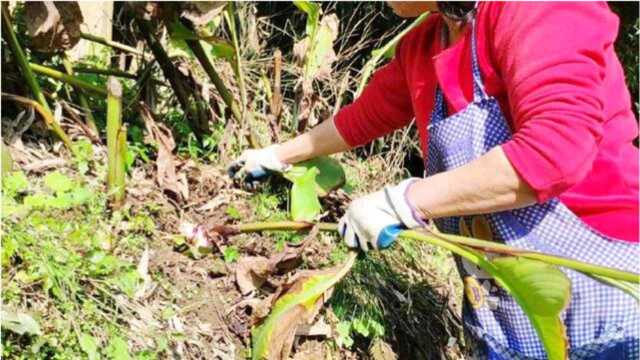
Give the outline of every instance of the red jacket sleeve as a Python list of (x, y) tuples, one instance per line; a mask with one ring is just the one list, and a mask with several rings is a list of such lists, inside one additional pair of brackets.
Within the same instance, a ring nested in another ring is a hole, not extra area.
[(536, 3), (505, 3), (496, 16), (491, 30), (493, 43), (488, 45), (493, 51), (495, 61), (506, 86), (515, 129), (512, 140), (503, 145), (503, 149), (515, 169), (536, 192), (539, 201), (543, 202), (563, 192), (583, 179), (591, 169), (598, 150), (604, 119), (603, 109), (604, 95), (601, 90), (605, 71), (605, 50), (612, 46), (617, 30), (617, 19), (609, 10), (606, 4), (589, 2), (583, 3)]
[(395, 58), (388, 64), (376, 71), (359, 98), (349, 105), (342, 108), (334, 118), (334, 123), (343, 139), (351, 146), (358, 146), (363, 145), (378, 137), (385, 135), (396, 129), (406, 126), (413, 117), (413, 111), (410, 94), (402, 65), (402, 58), (401, 41), (397, 46)]

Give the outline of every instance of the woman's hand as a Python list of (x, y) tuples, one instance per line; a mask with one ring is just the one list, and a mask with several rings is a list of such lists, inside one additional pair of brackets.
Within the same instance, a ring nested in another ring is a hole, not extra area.
[(235, 179), (242, 179), (252, 186), (257, 182), (265, 178), (269, 172), (285, 172), (291, 164), (314, 158), (319, 156), (332, 154), (350, 149), (349, 145), (344, 141), (333, 123), (333, 118), (323, 122), (308, 132), (300, 135), (282, 144), (274, 145), (261, 149), (253, 149), (244, 151), (241, 156), (231, 163), (228, 168), (229, 176)]
[(389, 186), (379, 191), (354, 200), (348, 208), (346, 213), (339, 222), (338, 228), (347, 246), (354, 248), (359, 247), (363, 250), (387, 248), (394, 242), (398, 234), (404, 229), (420, 227), (426, 225), (417, 216), (413, 207), (406, 198), (406, 192), (410, 185), (418, 179), (412, 178), (405, 180), (396, 186)]
[(266, 177), (269, 172), (285, 172), (291, 165), (283, 162), (279, 158), (277, 152), (279, 145), (272, 145), (268, 147), (260, 149), (252, 149), (246, 150), (241, 154), (239, 158), (234, 161), (229, 165), (228, 170), (229, 176), (237, 180), (242, 179), (247, 183), (252, 185), (256, 182)]

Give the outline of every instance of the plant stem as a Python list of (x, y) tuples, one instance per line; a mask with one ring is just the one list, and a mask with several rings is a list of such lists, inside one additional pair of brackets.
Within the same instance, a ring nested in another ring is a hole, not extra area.
[(5, 35), (5, 39), (9, 45), (16, 61), (35, 99), (41, 106), (44, 111), (51, 113), (51, 110), (30, 67), (25, 54), (21, 46), (13, 29), (13, 26), (7, 4), (3, 2), (2, 5), (2, 29)]
[(114, 77), (109, 77), (107, 84), (108, 93), (107, 100), (107, 140), (108, 162), (107, 186), (110, 197), (112, 197), (112, 208), (118, 208), (121, 204), (124, 193), (124, 163), (121, 159), (120, 135), (122, 126), (121, 120), (122, 108), (121, 100), (122, 96), (122, 87), (119, 81)]
[[(592, 264), (563, 257), (511, 247), (507, 245), (481, 240), (445, 234), (428, 233), (412, 230), (405, 230), (399, 234), (399, 238), (405, 238), (428, 242), (433, 245), (441, 246), (461, 256), (469, 255), (469, 251), (464, 247), (490, 252), (513, 255), (545, 262), (551, 264), (573, 269), (584, 273), (598, 275), (617, 280), (640, 284), (640, 275), (638, 274)], [(307, 230), (317, 225), (321, 231), (337, 231), (337, 223), (312, 223), (288, 221), (280, 222), (252, 223), (241, 224), (235, 228), (240, 232), (280, 231), (293, 230)]]
[(74, 76), (66, 74), (57, 70), (41, 65), (33, 63), (29, 63), (29, 68), (37, 73), (66, 83), (74, 86), (103, 96), (107, 96), (107, 91), (103, 88), (89, 83)]
[(373, 51), (372, 56), (363, 67), (358, 87), (355, 93), (355, 97), (359, 96), (364, 89), (370, 76), (383, 56), (390, 50), (395, 47), (401, 38), (407, 33), (425, 20), (429, 16), (430, 12), (425, 12), (414, 20), (411, 24), (404, 29), (382, 47)]
[(107, 39), (94, 35), (87, 33), (81, 33), (81, 38), (107, 46), (130, 53), (149, 59), (152, 57), (135, 48), (112, 40)]
[(76, 73), (84, 73), (102, 75), (122, 77), (122, 78), (137, 79), (137, 75), (125, 71), (121, 71), (116, 69), (105, 69), (92, 67), (88, 66), (81, 65), (74, 68)]
[(11, 94), (2, 93), (2, 99), (10, 100), (15, 101), (28, 106), (32, 106), (41, 116), (46, 125), (60, 138), (68, 149), (71, 149), (71, 141), (55, 119), (50, 111), (46, 111), (48, 110), (38, 102), (32, 99), (19, 96)]
[[(75, 88), (78, 94), (80, 105), (85, 114), (86, 122), (89, 127), (95, 134), (99, 134), (99, 132), (96, 125), (95, 118), (94, 118), (88, 102), (82, 89), (76, 86)], [(69, 58), (66, 53), (62, 53), (62, 59), (63, 65), (67, 74), (72, 76), (74, 75), (74, 71), (72, 62)]]
[(235, 19), (236, 10), (234, 1), (229, 1), (224, 16), (231, 34), (235, 54), (233, 63), (232, 63), (240, 94), (242, 108), (241, 109), (241, 128), (248, 131), (249, 146), (253, 148), (260, 148), (261, 146), (258, 138), (255, 133), (253, 125), (254, 119), (249, 113), (247, 97), (247, 92), (244, 80), (244, 76), (242, 68), (242, 60), (240, 52), (240, 48)]
[(156, 60), (160, 66), (164, 76), (169, 82), (189, 122), (195, 131), (196, 136), (200, 138), (204, 135), (209, 133), (208, 123), (208, 119), (205, 113), (198, 104), (198, 99), (194, 97), (192, 92), (186, 88), (184, 76), (176, 69), (171, 60), (159, 41), (154, 34), (154, 29), (150, 21), (138, 19), (137, 23), (147, 44), (151, 50)]

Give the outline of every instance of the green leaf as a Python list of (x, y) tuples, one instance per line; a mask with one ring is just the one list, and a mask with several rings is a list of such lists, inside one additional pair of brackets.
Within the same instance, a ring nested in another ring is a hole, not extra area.
[(1, 161), (1, 176), (3, 180), (12, 170), (13, 166), (13, 162), (12, 157), (10, 152), (4, 144), (3, 141), (1, 144), (0, 142)]
[(116, 280), (116, 284), (120, 289), (122, 291), (129, 297), (133, 297), (140, 281), (141, 280), (140, 276), (136, 270), (131, 270), (119, 276)]
[(54, 171), (46, 175), (44, 179), (44, 183), (46, 187), (57, 193), (62, 193), (67, 191), (73, 188), (74, 184), (70, 178), (63, 174), (58, 171)]
[(564, 273), (554, 266), (540, 261), (516, 257), (501, 257), (492, 260), (487, 270), (491, 273), (499, 284), (511, 294), (526, 314), (537, 332), (550, 360), (561, 359), (566, 359), (568, 344), (565, 327), (560, 317), (561, 313), (569, 303), (571, 291), (571, 283)]
[(321, 212), (321, 207), (316, 190), (316, 177), (319, 171), (316, 167), (306, 169), (299, 171), (291, 171), (286, 173), (285, 177), (294, 183), (291, 189), (290, 207), (292, 219), (296, 221), (313, 221)]
[(242, 216), (241, 215), (238, 209), (231, 205), (229, 205), (226, 209), (226, 214), (231, 218), (237, 220), (241, 219)]
[(24, 173), (20, 171), (15, 171), (5, 176), (3, 173), (2, 181), (3, 189), (7, 196), (12, 197), (19, 193), (26, 191), (29, 187), (29, 183), (27, 178)]
[(116, 337), (112, 338), (108, 347), (106, 351), (110, 359), (117, 360), (130, 360), (132, 359), (130, 355), (128, 350), (128, 346), (127, 342), (117, 335)]
[(29, 335), (41, 335), (41, 330), (38, 323), (29, 315), (24, 313), (15, 313), (4, 310), (0, 311), (1, 317), (1, 327), (5, 329), (13, 332), (20, 335), (28, 334)]
[(223, 251), (224, 261), (227, 263), (231, 263), (236, 261), (239, 257), (239, 251), (237, 247), (238, 246), (227, 246)]
[(322, 156), (309, 160), (305, 161), (295, 165), (292, 170), (295, 171), (302, 171), (295, 168), (309, 169), (310, 168), (317, 168), (319, 172), (316, 178), (316, 182), (317, 184), (316, 189), (320, 197), (324, 197), (330, 192), (339, 188), (345, 184), (346, 178), (344, 170), (340, 163), (336, 160), (327, 156)]
[(81, 350), (85, 352), (90, 360), (95, 360), (100, 359), (100, 355), (99, 355), (97, 343), (94, 337), (86, 333), (82, 333), (79, 337), (79, 343)]
[(337, 335), (336, 342), (338, 346), (343, 346), (349, 349), (353, 345), (354, 341), (352, 337), (350, 336), (351, 332), (351, 322), (346, 321), (342, 321), (336, 325), (336, 329)]
[(295, 335), (295, 329), (300, 323), (311, 321), (319, 309), (319, 302), (325, 300), (325, 293), (339, 282), (351, 268), (355, 260), (356, 254), (352, 253), (345, 263), (340, 266), (324, 271), (316, 271), (298, 279), (289, 289), (289, 290), (276, 301), (269, 316), (265, 319), (261, 325), (252, 331), (252, 359), (263, 359), (282, 358), (282, 354), (288, 354), (288, 350), (284, 349), (290, 337)]
[(306, 29), (305, 30), (307, 35), (311, 35), (315, 33), (321, 13), (321, 9), (318, 4), (310, 1), (293, 1), (293, 4), (300, 10), (306, 13), (307, 15)]

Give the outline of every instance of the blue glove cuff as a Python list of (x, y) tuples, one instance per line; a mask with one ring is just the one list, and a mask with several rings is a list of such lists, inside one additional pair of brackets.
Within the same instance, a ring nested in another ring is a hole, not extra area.
[(387, 248), (393, 244), (400, 233), (407, 228), (400, 224), (395, 224), (388, 226), (384, 227), (380, 232), (377, 239), (377, 246), (379, 249), (383, 249)]

